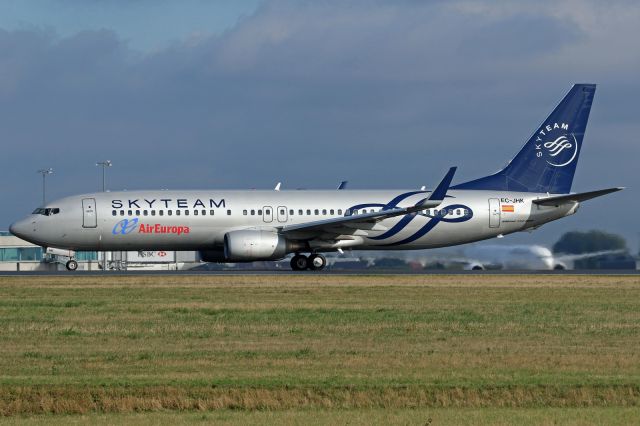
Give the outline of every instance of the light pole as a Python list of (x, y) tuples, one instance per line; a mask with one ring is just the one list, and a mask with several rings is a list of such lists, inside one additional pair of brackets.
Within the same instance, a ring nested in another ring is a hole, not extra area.
[(42, 199), (42, 205), (44, 206), (46, 202), (46, 176), (53, 173), (53, 169), (51, 168), (47, 168), (49, 169), (41, 169), (37, 171), (38, 173), (42, 174), (42, 192), (43, 190)]
[(112, 162), (110, 160), (106, 160), (106, 161), (97, 162), (95, 166), (102, 166), (102, 192), (105, 192), (106, 187), (105, 184), (105, 180), (106, 168), (112, 166)]

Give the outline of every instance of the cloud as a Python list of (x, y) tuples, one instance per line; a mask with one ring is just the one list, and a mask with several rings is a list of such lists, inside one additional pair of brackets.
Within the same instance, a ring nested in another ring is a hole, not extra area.
[[(497, 169), (512, 157), (524, 141), (574, 81), (600, 83), (575, 184), (582, 190), (638, 181), (633, 172), (640, 149), (630, 142), (637, 133), (640, 55), (634, 45), (639, 36), (638, 20), (640, 7), (632, 3), (600, 5), (594, 2), (299, 2), (267, 2), (228, 31), (214, 36), (199, 35), (150, 53), (134, 52), (119, 35), (109, 30), (87, 31), (59, 38), (54, 31), (0, 31), (0, 112), (4, 142), (0, 168), (10, 206), (0, 213), (4, 227), (38, 203), (40, 191), (36, 168), (53, 166), (57, 172), (50, 180), (52, 197), (94, 190), (101, 184), (95, 161), (110, 158), (114, 163), (109, 179), (111, 188), (268, 187), (281, 179), (286, 187), (332, 187), (342, 179), (351, 179), (351, 187), (417, 187), (434, 183), (450, 164), (461, 165), (460, 178), (474, 178)], [(626, 231), (633, 208), (615, 223), (592, 212), (603, 207), (597, 200), (591, 214), (588, 207), (546, 236), (565, 226), (591, 226)], [(639, 207), (630, 190), (615, 200)]]

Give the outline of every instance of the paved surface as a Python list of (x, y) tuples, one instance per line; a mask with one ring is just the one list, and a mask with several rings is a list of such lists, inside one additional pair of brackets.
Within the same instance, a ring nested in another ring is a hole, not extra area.
[(208, 275), (231, 276), (254, 275), (334, 275), (426, 275), (619, 275), (635, 275), (640, 277), (640, 270), (576, 270), (554, 271), (510, 270), (480, 271), (452, 270), (428, 270), (419, 272), (411, 271), (381, 270), (335, 270), (295, 272), (287, 270), (227, 270), (223, 271), (105, 271), (79, 271), (71, 272), (67, 271), (25, 272), (9, 272), (1, 271), (0, 276), (102, 276), (129, 276), (150, 275), (165, 276), (172, 275), (193, 276)]

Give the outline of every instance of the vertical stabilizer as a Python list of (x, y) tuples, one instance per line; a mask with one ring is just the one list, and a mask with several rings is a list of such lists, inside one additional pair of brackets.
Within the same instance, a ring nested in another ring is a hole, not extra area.
[(495, 190), (565, 194), (570, 192), (596, 87), (596, 84), (575, 84), (554, 110), (539, 127), (520, 151), (504, 169), (495, 174), (454, 186), (452, 189)]

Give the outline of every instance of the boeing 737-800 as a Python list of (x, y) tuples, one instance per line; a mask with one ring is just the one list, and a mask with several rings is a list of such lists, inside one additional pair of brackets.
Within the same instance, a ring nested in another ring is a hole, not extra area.
[[(42, 246), (73, 251), (178, 250), (197, 250), (206, 262), (245, 262), (281, 259), (292, 253), (291, 266), (294, 270), (320, 270), (327, 264), (322, 253), (346, 249), (387, 250), (424, 249), (462, 244), (536, 228), (544, 224), (577, 213), (580, 202), (623, 189), (613, 188), (576, 194), (570, 192), (596, 87), (592, 84), (576, 84), (528, 140), (509, 164), (496, 174), (451, 186), (456, 168), (451, 168), (434, 190), (249, 190), (245, 191), (215, 190), (103, 192), (73, 196), (53, 201), (36, 209), (31, 215), (11, 225), (10, 230), (16, 236)], [(67, 264), (69, 270), (77, 269), (77, 262), (71, 257)]]

